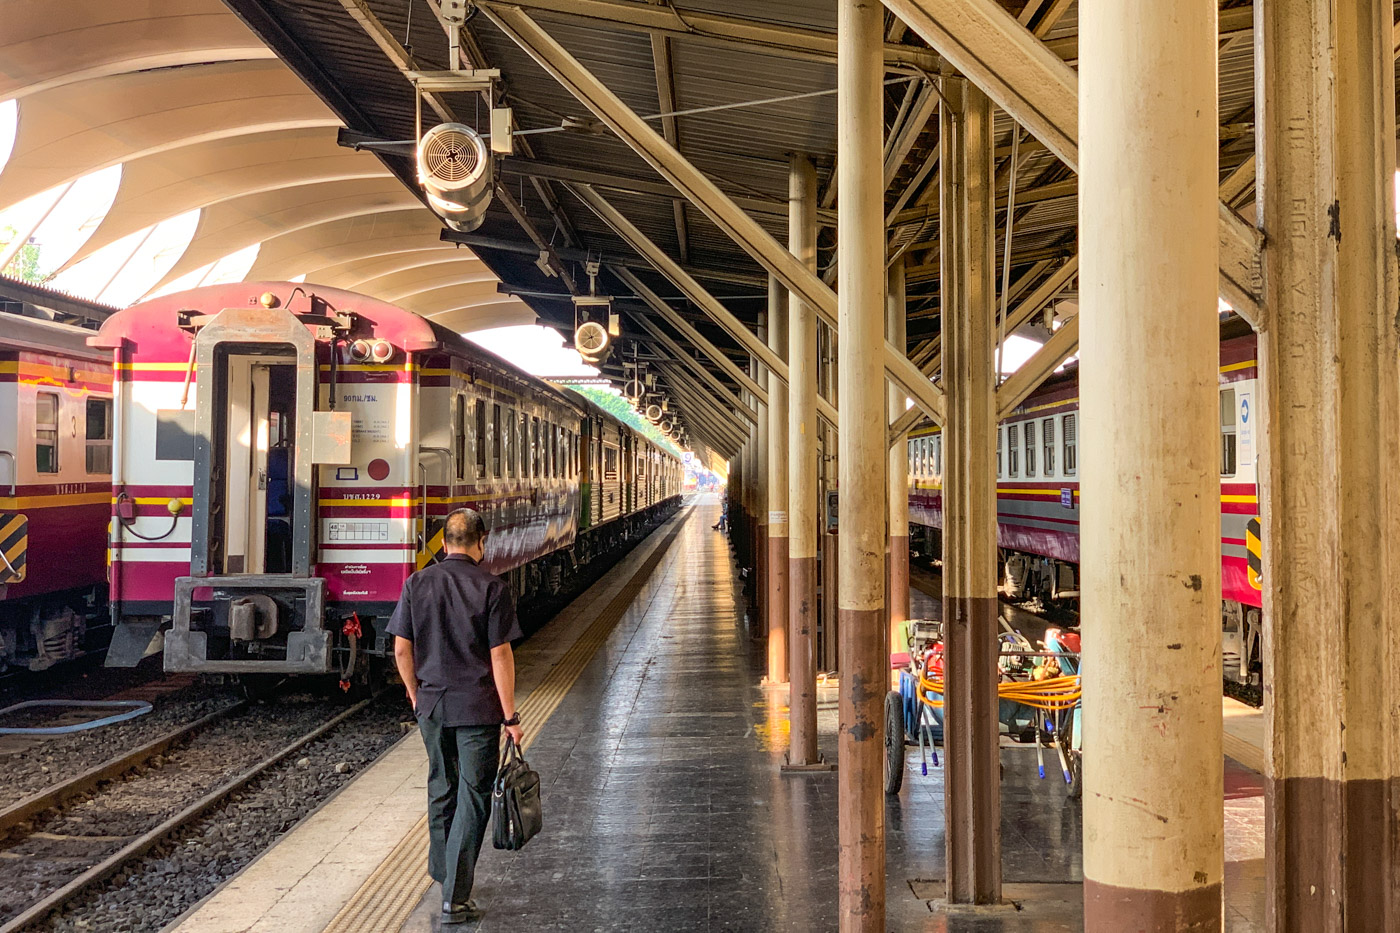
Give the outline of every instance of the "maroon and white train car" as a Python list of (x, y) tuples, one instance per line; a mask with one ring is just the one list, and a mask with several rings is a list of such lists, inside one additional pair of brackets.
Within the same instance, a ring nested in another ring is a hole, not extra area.
[(485, 513), (490, 527), (486, 566), (508, 577), (519, 595), (556, 587), (572, 565), (580, 528), (581, 431), (594, 413), (583, 399), (537, 379), (420, 316), (365, 296), (330, 288), (274, 283), (246, 283), (198, 289), (145, 302), (112, 316), (91, 343), (114, 354), (118, 426), (113, 485), (111, 597), (118, 626), (107, 664), (130, 664), (163, 641), (166, 669), (239, 673), (346, 673), (353, 657), (389, 650), (384, 628), (406, 578), (441, 552), (441, 524), (450, 510), (467, 504)]
[(106, 579), (105, 529), (109, 510), (112, 431), (112, 375), (105, 356), (85, 345), (91, 330), (10, 314), (0, 314), (0, 671), (13, 666), (41, 670), (81, 653), (89, 625), (105, 615)]

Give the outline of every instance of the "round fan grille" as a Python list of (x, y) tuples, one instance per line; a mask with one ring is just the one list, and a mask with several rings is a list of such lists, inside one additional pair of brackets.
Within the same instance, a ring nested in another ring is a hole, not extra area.
[(600, 324), (596, 322), (584, 322), (577, 330), (575, 336), (575, 346), (582, 353), (596, 354), (608, 343), (608, 335), (606, 329)]
[(425, 136), (422, 146), (422, 166), (427, 174), (445, 183), (456, 183), (472, 177), (478, 171), (480, 164), (480, 151), (475, 139), (458, 129), (438, 127)]
[(651, 404), (646, 407), (645, 416), (648, 420), (654, 423), (659, 422), (662, 416), (662, 411), (659, 405)]

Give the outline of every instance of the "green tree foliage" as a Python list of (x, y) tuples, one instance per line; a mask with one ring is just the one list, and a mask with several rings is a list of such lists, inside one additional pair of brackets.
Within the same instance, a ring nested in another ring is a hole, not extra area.
[(631, 426), (665, 450), (679, 457), (680, 453), (672, 442), (668, 440), (662, 432), (637, 412), (625, 398), (611, 391), (594, 386), (569, 386), (571, 390), (593, 402), (625, 424)]
[[(1, 272), (9, 277), (41, 285), (44, 277), (39, 270), (40, 247), (33, 243), (26, 243), (16, 253), (9, 263)], [(8, 247), (18, 235), (18, 231), (12, 226), (0, 227), (0, 250)]]

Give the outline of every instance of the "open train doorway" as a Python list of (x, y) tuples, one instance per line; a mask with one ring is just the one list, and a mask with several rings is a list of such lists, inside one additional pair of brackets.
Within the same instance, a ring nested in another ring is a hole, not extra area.
[(297, 430), (296, 366), (293, 349), (288, 345), (283, 353), (274, 348), (260, 348), (254, 353), (238, 353), (235, 347), (219, 354), (217, 380), (223, 383), (225, 403), (214, 410), (213, 455), (210, 459), (211, 523), (216, 532), (210, 539), (210, 572), (229, 574), (290, 574), (295, 537), (291, 522)]

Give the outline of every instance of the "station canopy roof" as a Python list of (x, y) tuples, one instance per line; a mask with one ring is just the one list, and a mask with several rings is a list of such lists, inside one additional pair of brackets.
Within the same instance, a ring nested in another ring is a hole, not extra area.
[[(698, 445), (727, 457), (735, 450), (734, 418), (697, 410), (742, 391), (733, 368), (706, 358), (696, 334), (745, 370), (749, 354), (583, 199), (601, 197), (741, 321), (754, 328), (768, 304), (768, 272), (504, 31), (501, 18), (526, 16), (779, 242), (786, 243), (790, 155), (802, 152), (815, 162), (820, 206), (818, 272), (839, 287), (835, 256), (836, 4), (803, 0), (524, 0), (467, 7), (458, 67), (500, 70), (494, 104), (511, 108), (516, 136), (484, 223), (471, 234), (451, 234), (424, 204), (412, 159), (416, 94), (408, 74), (452, 67), (438, 0), (150, 0), (137, 4), (63, 0), (61, 15), (45, 0), (0, 0), (0, 101), (18, 101), (14, 149), (0, 173), (0, 211), (120, 165), (115, 195), (49, 284), (62, 285), (65, 272), (121, 246), (113, 283), (138, 260), (148, 276), (125, 294), (88, 294), (117, 305), (166, 288), (230, 278), (294, 278), (367, 292), (462, 331), (539, 320), (571, 336), (576, 321), (571, 292), (588, 292), (587, 261), (602, 263), (596, 289), (615, 298), (624, 337), (603, 370), (617, 380), (634, 358), (654, 373)], [(952, 66), (900, 18), (886, 14), (885, 167), (889, 254), (907, 263), (909, 353), (917, 364), (931, 360), (938, 329), (938, 75)], [(995, 121), (999, 288), (1009, 190), (1014, 182), (1008, 305), (1055, 284), (1051, 297), (1013, 328), (1039, 342), (1075, 314), (1076, 174), (1052, 147), (998, 108)], [(1220, 168), (1222, 204), (1249, 217), (1253, 196), (1253, 8), (1225, 0), (1220, 15)], [(1077, 63), (1077, 4), (1070, 0), (985, 0), (985, 6), (1073, 68)], [(423, 104), (424, 126), (453, 119), (489, 132), (490, 106), (482, 93), (442, 92)], [(142, 256), (139, 237), (182, 216), (188, 242), (160, 257)], [(696, 382), (677, 352), (694, 355), (714, 378)], [(637, 292), (649, 290), (675, 313), (665, 318)]]

